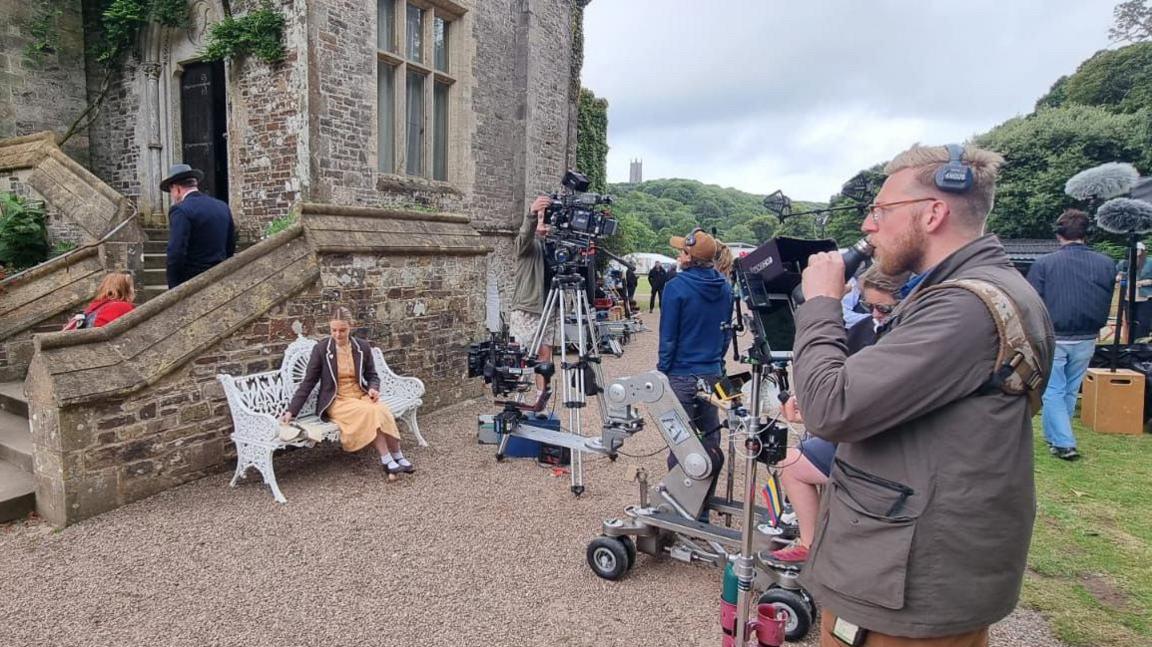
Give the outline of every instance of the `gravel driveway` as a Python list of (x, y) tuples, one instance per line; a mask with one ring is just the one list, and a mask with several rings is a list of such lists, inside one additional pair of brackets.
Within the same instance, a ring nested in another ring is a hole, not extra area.
[[(584, 549), (603, 519), (635, 501), (635, 485), (623, 482), (627, 466), (640, 463), (658, 475), (664, 454), (642, 459), (586, 459), (587, 492), (578, 500), (569, 493), (568, 481), (526, 459), (496, 464), (491, 447), (475, 444), (475, 416), (493, 409), (484, 402), (467, 402), (421, 418), (429, 448), (405, 447), (420, 471), (389, 484), (369, 450), (351, 456), (331, 447), (283, 454), (276, 460), (279, 482), (290, 503), (277, 506), (266, 487), (250, 482), (229, 490), (229, 473), (205, 478), (58, 532), (36, 521), (0, 526), (0, 645), (243, 645), (247, 647), (291, 645), (638, 645), (719, 645), (720, 571), (641, 555), (633, 572), (616, 584), (596, 578), (585, 564)], [(1059, 646), (1038, 614), (1020, 611), (994, 628), (993, 645)], [(605, 359), (608, 376), (630, 375), (654, 367), (657, 333), (640, 334), (621, 359)], [(662, 447), (655, 433), (646, 430), (624, 448), (632, 455), (648, 454)]]

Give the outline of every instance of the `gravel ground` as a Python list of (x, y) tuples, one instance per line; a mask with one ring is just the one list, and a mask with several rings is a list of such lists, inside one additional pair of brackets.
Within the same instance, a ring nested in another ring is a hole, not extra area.
[[(266, 487), (250, 482), (229, 490), (229, 475), (220, 473), (57, 532), (35, 521), (0, 526), (0, 645), (354, 645), (718, 645), (720, 571), (641, 555), (635, 569), (620, 583), (594, 577), (584, 561), (585, 548), (605, 516), (615, 516), (635, 499), (635, 485), (623, 482), (627, 466), (640, 463), (659, 475), (663, 453), (644, 459), (585, 459), (587, 492), (578, 500), (569, 493), (568, 481), (526, 459), (497, 464), (491, 447), (475, 444), (475, 415), (493, 410), (486, 402), (467, 402), (422, 418), (422, 429), (432, 447), (406, 449), (420, 471), (389, 484), (369, 451), (349, 456), (332, 447), (284, 454), (277, 461), (278, 478), (289, 504), (277, 506)], [(1021, 610), (994, 628), (993, 645), (1038, 647), (1059, 646), (1038, 614)], [(640, 334), (621, 359), (607, 358), (604, 371), (610, 376), (635, 374), (655, 365), (656, 332)], [(645, 454), (661, 448), (656, 434), (646, 430), (624, 447), (630, 454)]]

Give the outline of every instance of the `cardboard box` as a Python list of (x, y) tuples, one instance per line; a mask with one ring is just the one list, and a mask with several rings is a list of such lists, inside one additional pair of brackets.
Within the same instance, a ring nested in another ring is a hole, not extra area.
[(1081, 419), (1089, 428), (1098, 433), (1137, 435), (1143, 433), (1145, 376), (1138, 372), (1126, 369), (1118, 369), (1114, 372), (1107, 368), (1090, 368), (1085, 376), (1082, 388), (1083, 395)]

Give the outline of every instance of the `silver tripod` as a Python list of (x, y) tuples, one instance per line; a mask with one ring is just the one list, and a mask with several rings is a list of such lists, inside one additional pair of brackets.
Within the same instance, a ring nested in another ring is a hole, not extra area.
[[(528, 357), (537, 357), (550, 322), (554, 323), (560, 351), (560, 374), (562, 404), (568, 411), (568, 431), (558, 431), (534, 425), (532, 415), (504, 430), (497, 451), (497, 460), (502, 459), (510, 436), (516, 436), (570, 449), (571, 455), (571, 491), (578, 496), (583, 493), (582, 453), (591, 450), (582, 429), (582, 411), (587, 405), (587, 396), (598, 394), (604, 383), (600, 362), (599, 345), (594, 316), (585, 288), (585, 275), (578, 273), (581, 267), (562, 267), (553, 278), (540, 320), (528, 350)], [(599, 403), (602, 424), (606, 419), (603, 403)], [(574, 338), (570, 338), (568, 324), (573, 324)], [(575, 358), (569, 359), (569, 345), (575, 352)]]

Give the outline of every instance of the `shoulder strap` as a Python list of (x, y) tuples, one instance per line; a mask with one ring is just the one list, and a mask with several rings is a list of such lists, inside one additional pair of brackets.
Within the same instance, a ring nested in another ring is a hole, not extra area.
[(1040, 408), (1042, 393), (1038, 390), (1043, 381), (1043, 368), (1040, 364), (1038, 352), (1026, 333), (1016, 304), (1006, 292), (994, 284), (982, 279), (952, 279), (922, 290), (917, 297), (942, 289), (963, 289), (980, 298), (991, 315), (997, 329), (999, 344), (994, 372), (977, 391), (980, 395), (999, 391), (1013, 395), (1028, 395), (1030, 413), (1036, 413)]

